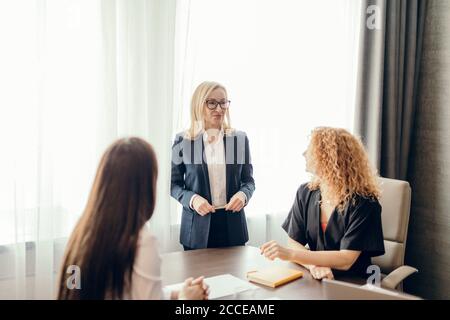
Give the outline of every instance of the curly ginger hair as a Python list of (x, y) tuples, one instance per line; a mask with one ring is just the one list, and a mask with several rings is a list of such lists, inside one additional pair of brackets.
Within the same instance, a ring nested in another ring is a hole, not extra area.
[(314, 169), (313, 177), (308, 186), (312, 190), (320, 189), (321, 181), (325, 183), (329, 190), (325, 196), (329, 199), (333, 199), (337, 204), (338, 211), (342, 213), (346, 204), (350, 202), (354, 203), (356, 195), (374, 199), (380, 199), (380, 191), (376, 172), (371, 166), (366, 152), (361, 140), (353, 135), (345, 129), (326, 127), (318, 127), (312, 131), (309, 145), (306, 156), (313, 163)]

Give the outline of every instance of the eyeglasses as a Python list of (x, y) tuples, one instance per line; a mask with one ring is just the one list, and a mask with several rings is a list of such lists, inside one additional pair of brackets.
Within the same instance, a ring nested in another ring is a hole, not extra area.
[(225, 109), (224, 110), (229, 108), (231, 101), (229, 100), (225, 101), (221, 101), (219, 102), (215, 100), (206, 100), (206, 102), (205, 102), (208, 109), (213, 110), (217, 108), (217, 106), (220, 106), (221, 109)]

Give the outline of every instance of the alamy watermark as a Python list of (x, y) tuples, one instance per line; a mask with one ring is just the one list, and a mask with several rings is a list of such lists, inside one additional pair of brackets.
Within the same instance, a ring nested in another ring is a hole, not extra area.
[(66, 273), (71, 275), (66, 279), (66, 285), (69, 290), (77, 289), (80, 290), (81, 288), (81, 270), (79, 266), (75, 265), (71, 265), (67, 267)]
[(379, 6), (375, 5), (369, 5), (366, 10), (366, 13), (369, 15), (366, 20), (366, 27), (370, 30), (380, 30), (381, 28), (381, 10)]
[(381, 270), (379, 266), (377, 265), (371, 265), (367, 267), (366, 273), (371, 275), (367, 278), (366, 284), (374, 286), (379, 287), (381, 286)]
[[(179, 136), (172, 149), (172, 162), (174, 165), (187, 164), (202, 164), (207, 162), (203, 138), (191, 139)], [(224, 144), (225, 150), (224, 159), (216, 158), (213, 164), (247, 164), (251, 163), (250, 154), (247, 145), (247, 137), (244, 135), (239, 135), (229, 136), (225, 135), (224, 140)], [(207, 130), (213, 132), (218, 130)], [(217, 132), (215, 132), (215, 133), (217, 137)]]

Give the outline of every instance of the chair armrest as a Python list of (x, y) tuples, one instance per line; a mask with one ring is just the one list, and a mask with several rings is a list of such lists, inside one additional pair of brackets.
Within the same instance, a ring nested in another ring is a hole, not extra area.
[(395, 290), (400, 283), (406, 278), (412, 274), (417, 272), (419, 271), (415, 268), (408, 266), (404, 265), (399, 267), (390, 273), (385, 277), (383, 279), (381, 282), (381, 287)]

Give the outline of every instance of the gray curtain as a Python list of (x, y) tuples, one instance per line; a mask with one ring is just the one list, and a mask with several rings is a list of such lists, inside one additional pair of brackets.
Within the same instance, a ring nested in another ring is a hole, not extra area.
[(413, 191), (410, 221), (405, 259), (406, 263), (419, 269), (419, 273), (413, 276), (405, 282), (405, 290), (429, 299), (450, 299), (450, 241), (450, 99), (450, 0), (433, 0), (428, 3), (425, 25), (421, 68), (419, 79), (418, 96), (415, 121), (407, 179), (410, 183)]
[[(372, 162), (378, 169), (381, 176), (394, 178), (406, 179), (412, 132), (414, 120), (421, 52), (426, 0), (362, 0), (362, 6), (360, 40), (356, 95), (355, 124), (355, 133), (360, 135), (368, 150)], [(375, 17), (379, 29), (372, 29), (368, 27), (371, 17)], [(369, 11), (375, 6), (376, 11)]]
[[(361, 37), (355, 120), (356, 133), (361, 135), (372, 159), (383, 176), (409, 181), (412, 189), (412, 198), (405, 263), (419, 269), (419, 273), (406, 279), (404, 288), (408, 292), (429, 299), (450, 299), (450, 249), (450, 188), (450, 72), (450, 0), (421, 1), (417, 0), (376, 0), (363, 2)], [(374, 4), (380, 8), (381, 30), (366, 29), (367, 7)]]

